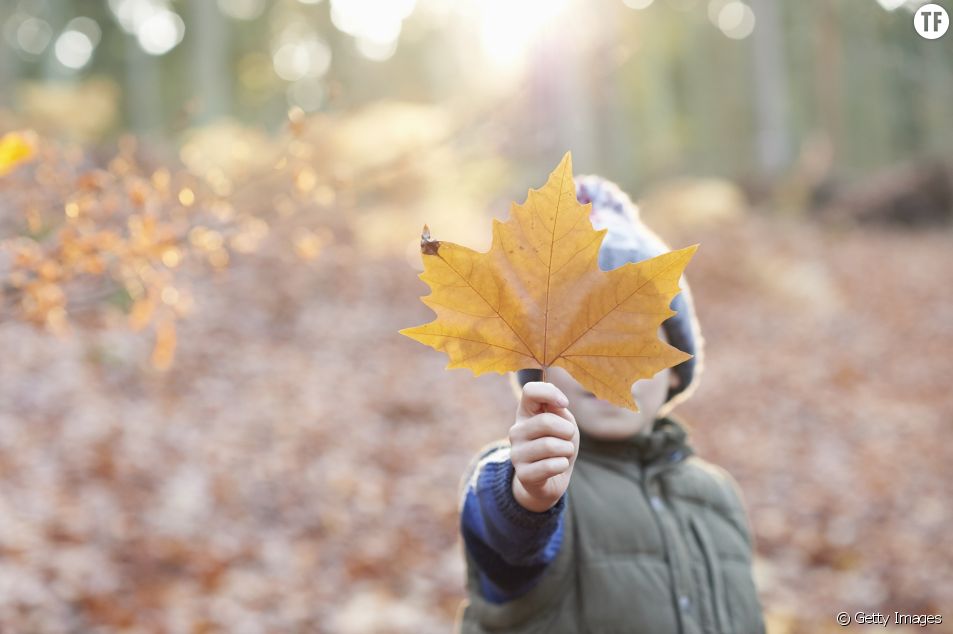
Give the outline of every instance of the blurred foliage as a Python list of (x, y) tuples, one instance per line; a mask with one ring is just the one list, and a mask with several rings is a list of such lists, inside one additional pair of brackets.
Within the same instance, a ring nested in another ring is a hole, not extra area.
[(174, 320), (190, 311), (192, 297), (175, 283), (176, 273), (186, 257), (198, 258), (217, 268), (229, 261), (220, 230), (229, 223), (232, 211), (225, 204), (210, 205), (208, 213), (189, 213), (196, 201), (197, 180), (181, 171), (174, 173), (165, 168), (150, 169), (138, 159), (135, 139), (125, 138), (118, 152), (103, 169), (95, 166), (81, 148), (43, 141), (34, 150), (35, 164), (22, 167), (0, 183), (5, 209), (20, 212), (2, 217), (4, 235), (21, 234), (0, 241), (4, 256), (0, 261), (3, 279), (2, 309), (62, 334), (69, 327), (68, 316), (93, 309), (108, 300), (115, 301), (119, 290), (127, 300), (129, 324), (135, 331), (153, 323), (156, 331), (153, 365), (164, 369), (170, 364), (175, 345)]
[(0, 140), (0, 176), (1, 176), (12, 170), (18, 164), (31, 159), (34, 153), (33, 145), (29, 138), (28, 134), (12, 132), (4, 135)]
[[(284, 133), (273, 137), (227, 121), (199, 128), (185, 137), (178, 157), (164, 157), (132, 136), (122, 137), (114, 155), (91, 152), (74, 143), (57, 141), (28, 132), (7, 134), (0, 146), (6, 175), (0, 181), (0, 308), (5, 316), (16, 316), (65, 335), (71, 317), (82, 317), (89, 326), (115, 324), (111, 311), (123, 310), (133, 331), (151, 326), (154, 332), (153, 364), (158, 368), (169, 368), (176, 342), (175, 322), (194, 308), (188, 281), (206, 268), (223, 271), (236, 254), (253, 254), (269, 235), (302, 262), (316, 259), (332, 240), (357, 244), (378, 256), (394, 253), (419, 260), (414, 233), (404, 229), (405, 220), (417, 228), (428, 218), (437, 220), (446, 236), (466, 236), (480, 225), (489, 190), (482, 172), (500, 173), (486, 159), (472, 160), (439, 148), (449, 125), (439, 110), (407, 104), (379, 104), (351, 113), (306, 116), (300, 109), (291, 109)], [(413, 214), (396, 212), (406, 200), (416, 204)], [(315, 165), (334, 164), (331, 170), (319, 171)], [(386, 151), (372, 151), (380, 143)]]
[(163, 0), (18, 0), (0, 8), (0, 94), (27, 125), (84, 139), (114, 139), (126, 131), (178, 140), (189, 128), (227, 117), (243, 124), (278, 131), (289, 106), (309, 112), (347, 112), (384, 99), (443, 105), (456, 119), (480, 126), (486, 149), (541, 169), (570, 147), (580, 164), (635, 189), (664, 176), (690, 173), (748, 179), (793, 171), (824, 171), (829, 178), (853, 178), (893, 163), (922, 156), (950, 158), (953, 79), (951, 37), (927, 42), (910, 28), (916, 0), (854, 0), (807, 2), (704, 0), (553, 0), (460, 0), (220, 0), (198, 3)]

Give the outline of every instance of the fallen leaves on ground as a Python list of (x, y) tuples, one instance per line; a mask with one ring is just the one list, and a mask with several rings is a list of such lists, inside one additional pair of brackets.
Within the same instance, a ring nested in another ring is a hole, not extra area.
[[(227, 276), (195, 279), (195, 315), (181, 324), (173, 371), (159, 374), (149, 367), (150, 339), (124, 330), (82, 331), (64, 342), (18, 321), (0, 322), (0, 632), (240, 632), (443, 633), (450, 630), (465, 582), (456, 493), (467, 462), (483, 443), (506, 435), (517, 403), (503, 377), (444, 370), (445, 360), (394, 332), (404, 324), (423, 321), (429, 309), (407, 299), (425, 290), (403, 260), (369, 258), (358, 268), (346, 244), (336, 244), (305, 265), (290, 252), (269, 250), (235, 257)], [(741, 483), (755, 529), (759, 586), (771, 619), (791, 634), (841, 631), (832, 621), (839, 610), (940, 612), (953, 604), (953, 514), (948, 491), (953, 475), (953, 446), (944, 441), (953, 419), (953, 305), (949, 293), (953, 237), (940, 233), (904, 233), (863, 229), (838, 235), (810, 225), (753, 217), (691, 235), (664, 235), (671, 242), (704, 242), (688, 274), (708, 349), (699, 391), (677, 411), (688, 421), (697, 452), (729, 469)]]

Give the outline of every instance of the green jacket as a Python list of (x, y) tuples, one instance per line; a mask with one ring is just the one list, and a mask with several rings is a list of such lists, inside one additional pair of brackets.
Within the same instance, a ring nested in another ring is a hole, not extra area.
[(501, 604), (488, 603), (481, 595), (476, 565), (467, 551), (467, 599), (461, 606), (456, 623), (461, 634), (507, 633), (682, 634), (756, 634), (765, 632), (762, 610), (752, 576), (752, 540), (740, 491), (732, 477), (723, 469), (694, 456), (682, 425), (670, 416), (656, 421), (651, 433), (622, 441), (605, 441), (581, 434), (580, 449), (566, 497), (563, 539), (556, 559), (548, 566), (538, 584), (521, 597)]

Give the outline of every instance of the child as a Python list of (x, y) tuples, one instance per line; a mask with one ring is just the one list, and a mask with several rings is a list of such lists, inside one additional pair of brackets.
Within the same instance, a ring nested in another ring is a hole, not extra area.
[[(545, 633), (580, 632), (651, 634), (685, 633), (752, 634), (764, 632), (762, 610), (752, 576), (752, 539), (740, 490), (728, 472), (693, 455), (684, 426), (667, 413), (694, 390), (701, 370), (702, 340), (685, 279), (671, 306), (678, 313), (662, 323), (660, 338), (695, 357), (632, 386), (639, 413), (596, 399), (560, 367), (550, 367), (543, 383), (538, 370), (520, 370), (513, 388), (521, 399), (507, 441), (494, 442), (477, 455), (466, 474), (460, 520), (466, 555), (468, 600), (462, 605), (457, 623), (462, 634), (493, 632)], [(636, 207), (616, 185), (592, 175), (577, 180), (577, 199), (593, 203), (591, 218), (594, 228), (609, 228), (598, 256), (601, 270), (653, 257), (670, 249), (639, 220)]]

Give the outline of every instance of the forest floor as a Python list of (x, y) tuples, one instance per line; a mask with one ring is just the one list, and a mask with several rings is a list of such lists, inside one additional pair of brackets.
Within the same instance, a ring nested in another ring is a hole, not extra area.
[[(0, 632), (102, 632), (342, 632), (448, 632), (464, 595), (464, 566), (458, 524), (459, 482), (472, 455), (511, 426), (516, 402), (505, 377), (444, 370), (447, 357), (397, 334), (398, 329), (431, 320), (431, 313), (418, 299), (427, 289), (404, 259), (372, 258), (340, 243), (307, 264), (277, 249), (237, 258), (224, 274), (193, 280), (196, 313), (180, 323), (175, 364), (165, 374), (149, 368), (150, 337), (120, 328), (80, 328), (66, 341), (11, 320), (0, 325)], [(666, 236), (672, 248), (702, 243), (687, 271), (707, 346), (700, 388), (677, 412), (688, 424), (697, 453), (727, 468), (741, 484), (755, 533), (757, 579), (773, 634), (839, 631), (833, 616), (839, 611), (942, 613), (945, 625), (928, 630), (953, 632), (953, 507), (949, 500), (953, 471), (953, 297), (953, 232), (910, 232), (868, 228), (837, 232), (808, 222), (752, 217), (692, 235)]]

